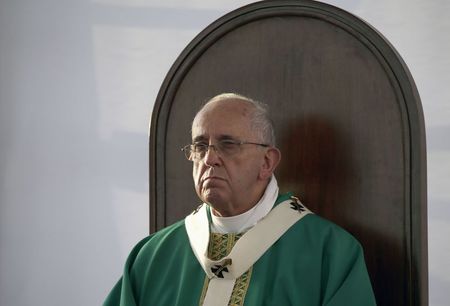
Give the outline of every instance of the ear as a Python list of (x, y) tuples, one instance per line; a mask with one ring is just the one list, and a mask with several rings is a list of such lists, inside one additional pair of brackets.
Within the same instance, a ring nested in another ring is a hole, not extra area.
[(281, 159), (281, 153), (278, 149), (274, 147), (271, 147), (265, 151), (264, 160), (260, 170), (259, 177), (260, 179), (265, 180), (271, 177), (274, 171), (278, 165)]

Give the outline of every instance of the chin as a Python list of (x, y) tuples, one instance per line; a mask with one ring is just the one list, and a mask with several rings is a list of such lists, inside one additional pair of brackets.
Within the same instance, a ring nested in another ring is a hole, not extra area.
[(206, 203), (207, 203), (214, 208), (215, 208), (221, 205), (219, 204), (224, 202), (224, 201), (223, 197), (219, 194), (215, 192), (209, 192), (207, 193), (203, 193), (201, 199)]

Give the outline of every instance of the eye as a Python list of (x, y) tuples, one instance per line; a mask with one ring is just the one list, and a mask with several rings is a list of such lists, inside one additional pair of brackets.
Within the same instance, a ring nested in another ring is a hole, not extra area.
[(231, 140), (226, 139), (228, 140), (222, 140), (219, 142), (221, 146), (225, 147), (228, 146), (233, 146), (237, 144), (237, 142), (233, 140), (229, 139)]
[(231, 140), (223, 140), (218, 143), (219, 147), (220, 147), (220, 151), (224, 153), (224, 154), (231, 155), (235, 153), (239, 150), (239, 143), (235, 141), (230, 139)]
[(192, 146), (194, 152), (197, 153), (202, 153), (206, 152), (208, 148), (208, 144), (199, 142), (200, 143), (194, 143)]

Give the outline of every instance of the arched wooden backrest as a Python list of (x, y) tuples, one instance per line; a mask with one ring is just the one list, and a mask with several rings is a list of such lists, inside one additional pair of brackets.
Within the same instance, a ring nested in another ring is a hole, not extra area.
[(312, 1), (263, 1), (241, 8), (219, 19), (197, 36), (181, 54), (169, 72), (159, 92), (152, 116), (150, 140), (150, 204), (151, 232), (183, 218), (200, 203), (194, 192), (190, 164), (179, 149), (190, 142), (190, 125), (195, 113), (206, 100), (221, 92), (237, 92), (269, 104), (277, 133), (278, 144), (283, 156), (277, 175), (281, 191), (294, 191), (311, 210), (345, 228), (363, 244), (368, 268), (379, 305), (427, 305), (426, 175), (424, 123), (419, 96), (407, 67), (391, 45), (375, 30), (353, 15), (332, 6)]

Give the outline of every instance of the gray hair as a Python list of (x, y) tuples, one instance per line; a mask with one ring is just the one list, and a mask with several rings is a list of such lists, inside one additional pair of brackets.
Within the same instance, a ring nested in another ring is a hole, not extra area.
[(273, 122), (269, 116), (268, 105), (237, 93), (222, 93), (212, 98), (205, 103), (197, 113), (195, 117), (211, 102), (217, 101), (236, 100), (241, 100), (246, 102), (250, 104), (253, 108), (251, 115), (250, 120), (251, 127), (254, 132), (258, 134), (260, 139), (266, 144), (272, 146), (276, 146), (276, 141), (275, 134), (273, 126)]

